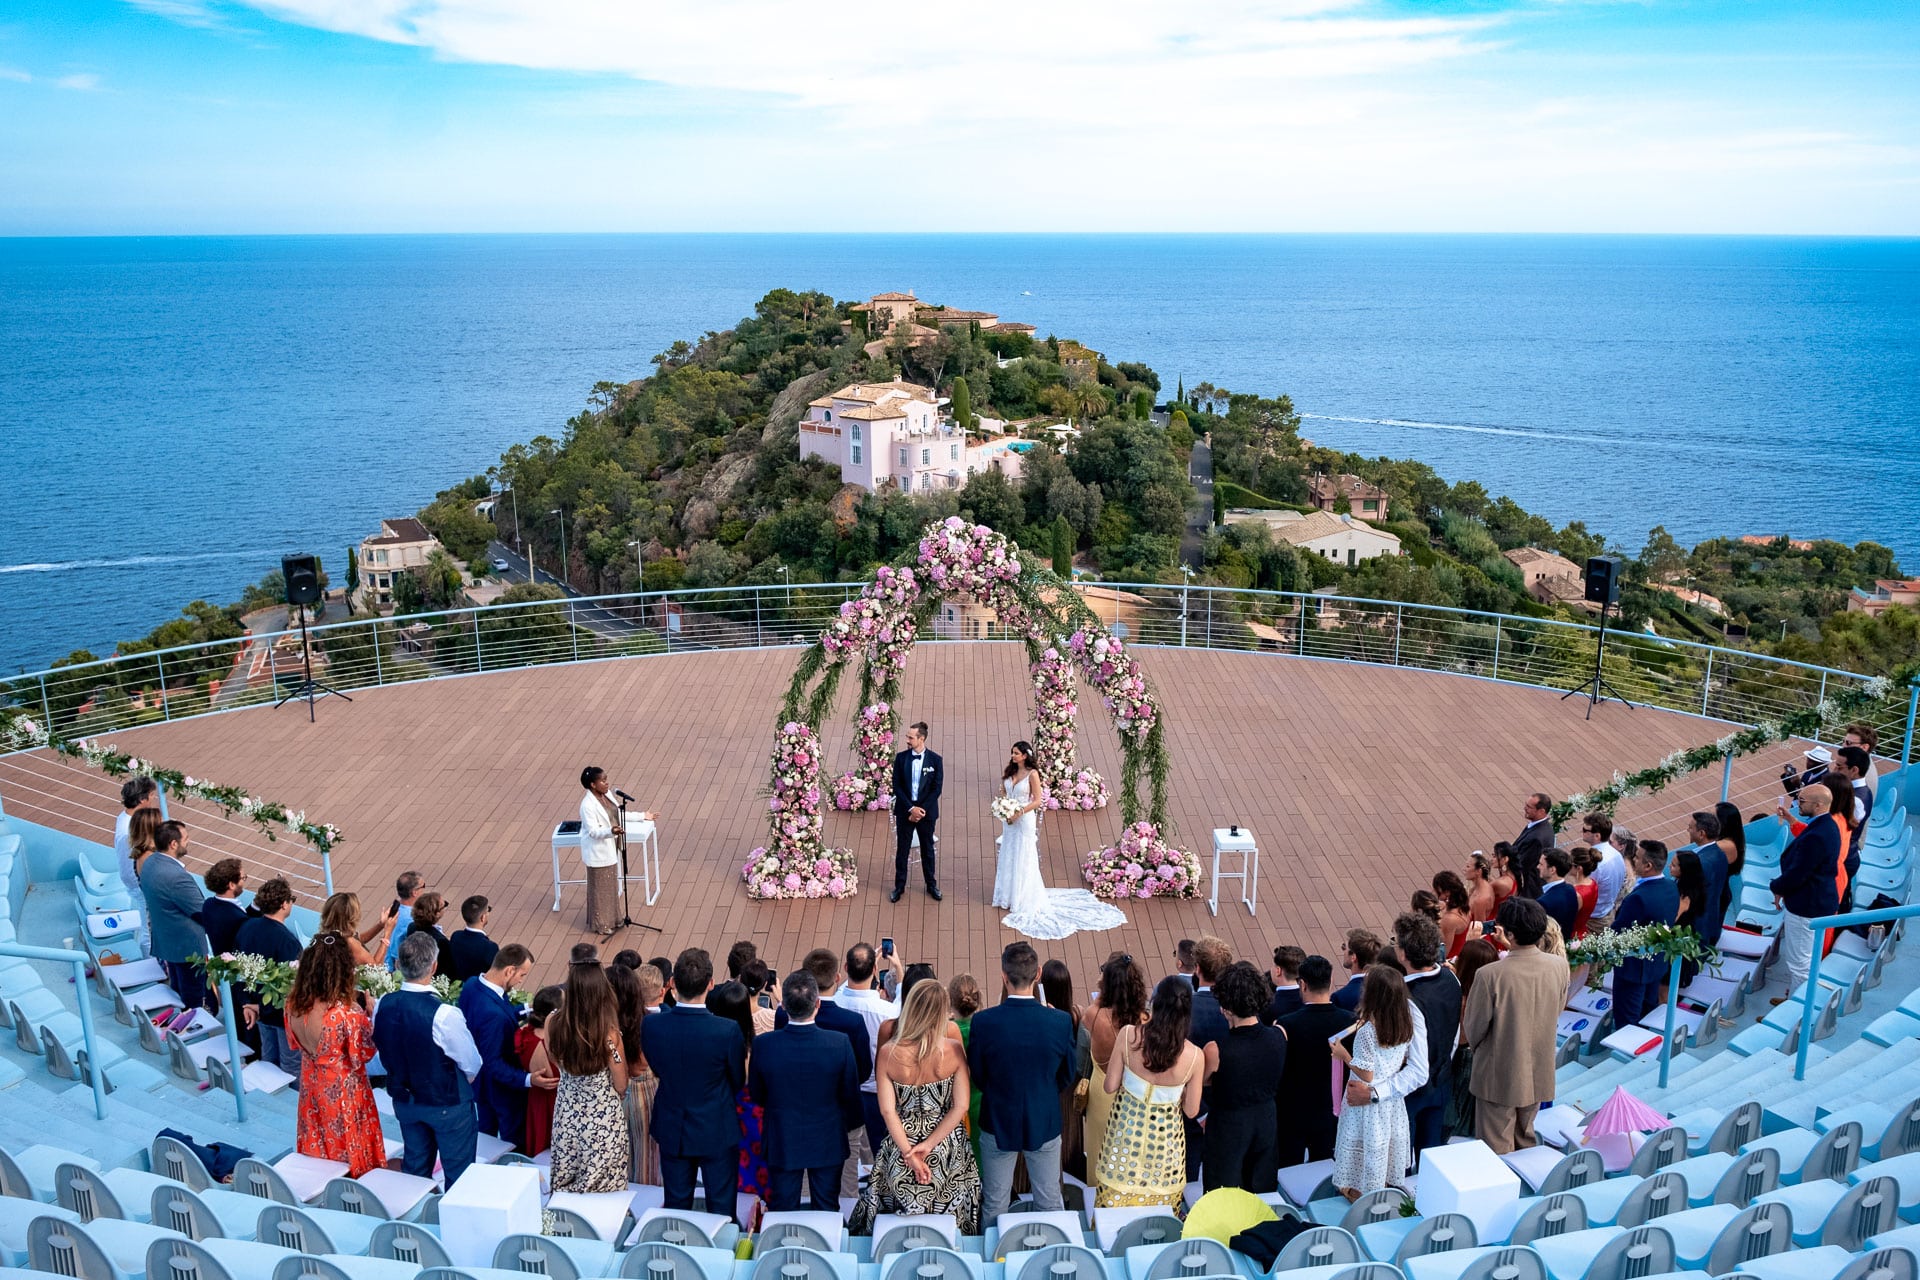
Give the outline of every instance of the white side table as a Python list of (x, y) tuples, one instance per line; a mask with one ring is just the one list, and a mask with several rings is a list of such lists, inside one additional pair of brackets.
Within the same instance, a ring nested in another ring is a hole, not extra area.
[[(1213, 851), (1212, 882), (1209, 903), (1212, 914), (1218, 915), (1220, 881), (1224, 879), (1235, 879), (1241, 882), (1241, 899), (1251, 914), (1257, 914), (1259, 855), (1256, 841), (1250, 829), (1241, 827), (1237, 835), (1226, 829), (1213, 829)], [(1222, 855), (1238, 854), (1241, 858), (1239, 871), (1222, 871)]]
[[(626, 821), (628, 844), (628, 882), (639, 881), (643, 888), (645, 906), (654, 906), (663, 885), (656, 821), (642, 820), (637, 814), (627, 814)], [(577, 819), (556, 824), (551, 842), (553, 897), (552, 910), (558, 912), (563, 885), (585, 885), (585, 878), (563, 880), (561, 872), (561, 850), (578, 852), (581, 844), (580, 824)], [(638, 854), (638, 871), (632, 870), (632, 858)]]

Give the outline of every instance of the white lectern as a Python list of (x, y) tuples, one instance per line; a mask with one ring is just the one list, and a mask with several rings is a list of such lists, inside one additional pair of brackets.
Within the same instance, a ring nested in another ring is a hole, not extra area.
[[(628, 885), (637, 880), (642, 884), (645, 906), (654, 906), (663, 884), (656, 822), (630, 814), (625, 818), (628, 843)], [(581, 846), (580, 824), (577, 819), (556, 824), (551, 841), (553, 890), (552, 910), (558, 912), (563, 885), (585, 885), (586, 879), (562, 879), (561, 852), (564, 848), (576, 854)], [(633, 871), (633, 857), (638, 854), (638, 869)]]
[[(1240, 880), (1242, 900), (1251, 914), (1257, 914), (1259, 854), (1256, 841), (1250, 829), (1240, 828), (1236, 832), (1230, 829), (1213, 829), (1213, 861), (1209, 903), (1212, 914), (1217, 915), (1220, 882), (1224, 879)], [(1221, 866), (1222, 854), (1241, 856), (1240, 870), (1223, 872)]]

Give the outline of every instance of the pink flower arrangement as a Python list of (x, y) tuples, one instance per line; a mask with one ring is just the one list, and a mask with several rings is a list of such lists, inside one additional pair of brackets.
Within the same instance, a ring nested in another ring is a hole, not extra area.
[(856, 720), (855, 749), (860, 761), (855, 769), (836, 778), (831, 789), (831, 802), (836, 810), (885, 810), (891, 807), (890, 775), (893, 750), (895, 713), (888, 703), (880, 702), (862, 708)]
[(1143, 670), (1118, 638), (1102, 632), (1090, 634), (1084, 627), (1069, 638), (1068, 645), (1082, 673), (1099, 694), (1112, 715), (1120, 733), (1144, 743), (1157, 719), (1157, 707), (1148, 691)]
[(959, 593), (988, 606), (1012, 604), (1011, 594), (1002, 589), (1019, 578), (1022, 568), (1016, 549), (1006, 538), (984, 525), (970, 525), (955, 515), (928, 527), (919, 545), (918, 557), (933, 588), (948, 594)]
[(1048, 784), (1046, 808), (1050, 810), (1076, 810), (1089, 811), (1103, 807), (1111, 800), (1106, 784), (1100, 775), (1089, 769), (1081, 769), (1066, 781)]
[(1074, 726), (1078, 708), (1075, 699), (1075, 676), (1073, 666), (1057, 647), (1049, 646), (1030, 666), (1034, 695), (1035, 747), (1038, 769), (1050, 793), (1048, 809), (1093, 809), (1105, 805), (1109, 798), (1105, 785), (1098, 773), (1077, 768)]
[(772, 763), (773, 795), (768, 803), (771, 844), (753, 849), (741, 871), (751, 897), (761, 899), (844, 897), (854, 893), (858, 885), (852, 850), (823, 847), (819, 776), (821, 753), (817, 736), (809, 726), (796, 721), (783, 725), (776, 741)]
[(1152, 822), (1140, 821), (1125, 826), (1116, 845), (1088, 852), (1083, 859), (1083, 873), (1096, 897), (1148, 899), (1156, 897), (1197, 898), (1202, 874), (1199, 859), (1193, 852), (1170, 845)]

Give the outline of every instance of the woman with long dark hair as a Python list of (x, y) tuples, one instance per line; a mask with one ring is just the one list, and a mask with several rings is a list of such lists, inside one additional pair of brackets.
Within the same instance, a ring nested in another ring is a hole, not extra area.
[(305, 1155), (346, 1162), (351, 1178), (387, 1164), (379, 1116), (365, 1068), (375, 1055), (370, 1021), (357, 998), (356, 966), (349, 945), (351, 936), (334, 930), (320, 933), (301, 955), (286, 1009), (286, 1031), (290, 1045), (302, 1055), (296, 1150)]
[[(1700, 920), (1707, 910), (1705, 874), (1699, 856), (1693, 849), (1682, 849), (1673, 853), (1666, 872), (1675, 880), (1679, 894), (1679, 908), (1675, 921), (1676, 925), (1698, 929)], [(1698, 962), (1682, 960), (1680, 980), (1683, 989), (1691, 983), (1699, 970)]]
[(1733, 924), (1737, 919), (1742, 900), (1745, 883), (1743, 874), (1746, 850), (1746, 836), (1743, 819), (1738, 806), (1723, 800), (1714, 806), (1714, 812), (1719, 822), (1719, 844), (1728, 862), (1728, 886), (1723, 898), (1721, 916), (1725, 924)]
[[(1336, 1130), (1334, 1186), (1350, 1201), (1391, 1184), (1402, 1185), (1413, 1154), (1404, 1098), (1396, 1096), (1342, 1109)], [(1349, 1050), (1346, 1036), (1332, 1045), (1334, 1058), (1349, 1063), (1351, 1077), (1369, 1084), (1401, 1070), (1413, 1041), (1413, 1012), (1402, 975), (1389, 966), (1375, 964), (1366, 971)]]
[(1040, 993), (1049, 1007), (1067, 1012), (1072, 1019), (1076, 1046), (1074, 1082), (1060, 1094), (1063, 1125), (1061, 1140), (1062, 1168), (1078, 1177), (1084, 1177), (1086, 1156), (1084, 1144), (1083, 1106), (1075, 1102), (1086, 1083), (1090, 1056), (1088, 1033), (1079, 1008), (1074, 1002), (1074, 988), (1070, 968), (1060, 959), (1049, 959), (1042, 965), (1038, 983)]
[(1112, 952), (1102, 968), (1094, 999), (1083, 1012), (1082, 1023), (1088, 1033), (1092, 1073), (1083, 1130), (1083, 1145), (1091, 1167), (1100, 1157), (1115, 1097), (1104, 1088), (1106, 1072), (1121, 1030), (1140, 1025), (1147, 1016), (1148, 991), (1142, 971), (1129, 953)]
[(1165, 977), (1155, 989), (1145, 1025), (1121, 1029), (1101, 1086), (1113, 1099), (1113, 1107), (1094, 1172), (1099, 1207), (1154, 1205), (1182, 1213), (1187, 1176), (1183, 1118), (1198, 1116), (1205, 1073), (1203, 1052), (1188, 1041), (1194, 989), (1182, 975)]
[[(546, 1024), (561, 1003), (563, 988), (556, 984), (543, 987), (535, 994), (515, 1038), (515, 1052), (531, 1076), (551, 1076), (553, 1072), (546, 1042)], [(556, 1092), (554, 1087), (529, 1086), (526, 1109), (524, 1153), (535, 1157), (547, 1150), (551, 1143)]]
[(1439, 920), (1447, 960), (1455, 958), (1471, 933), (1473, 921), (1469, 891), (1466, 884), (1459, 874), (1449, 870), (1442, 870), (1434, 875), (1431, 882), (1432, 890), (1442, 902)]
[(623, 1101), (630, 1071), (621, 1031), (618, 999), (592, 944), (575, 944), (560, 1007), (548, 1020), (548, 1050), (560, 1072), (553, 1121), (551, 1190), (598, 1194), (626, 1189), (631, 1170), (630, 1141)]
[[(753, 1101), (744, 1082), (736, 1094), (736, 1109), (742, 1133), (739, 1152), (738, 1188), (741, 1193), (758, 1196), (764, 1204), (770, 1194), (770, 1173), (766, 1163), (764, 1141), (764, 1108)], [(746, 986), (738, 981), (728, 981), (715, 987), (705, 999), (708, 1011), (739, 1028), (750, 1059), (754, 1039), (753, 1002)]]

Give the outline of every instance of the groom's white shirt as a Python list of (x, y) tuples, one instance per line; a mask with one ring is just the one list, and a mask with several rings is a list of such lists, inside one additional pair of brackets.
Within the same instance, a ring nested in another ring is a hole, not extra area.
[(920, 787), (925, 751), (910, 757), (911, 789), (910, 798), (917, 800)]

